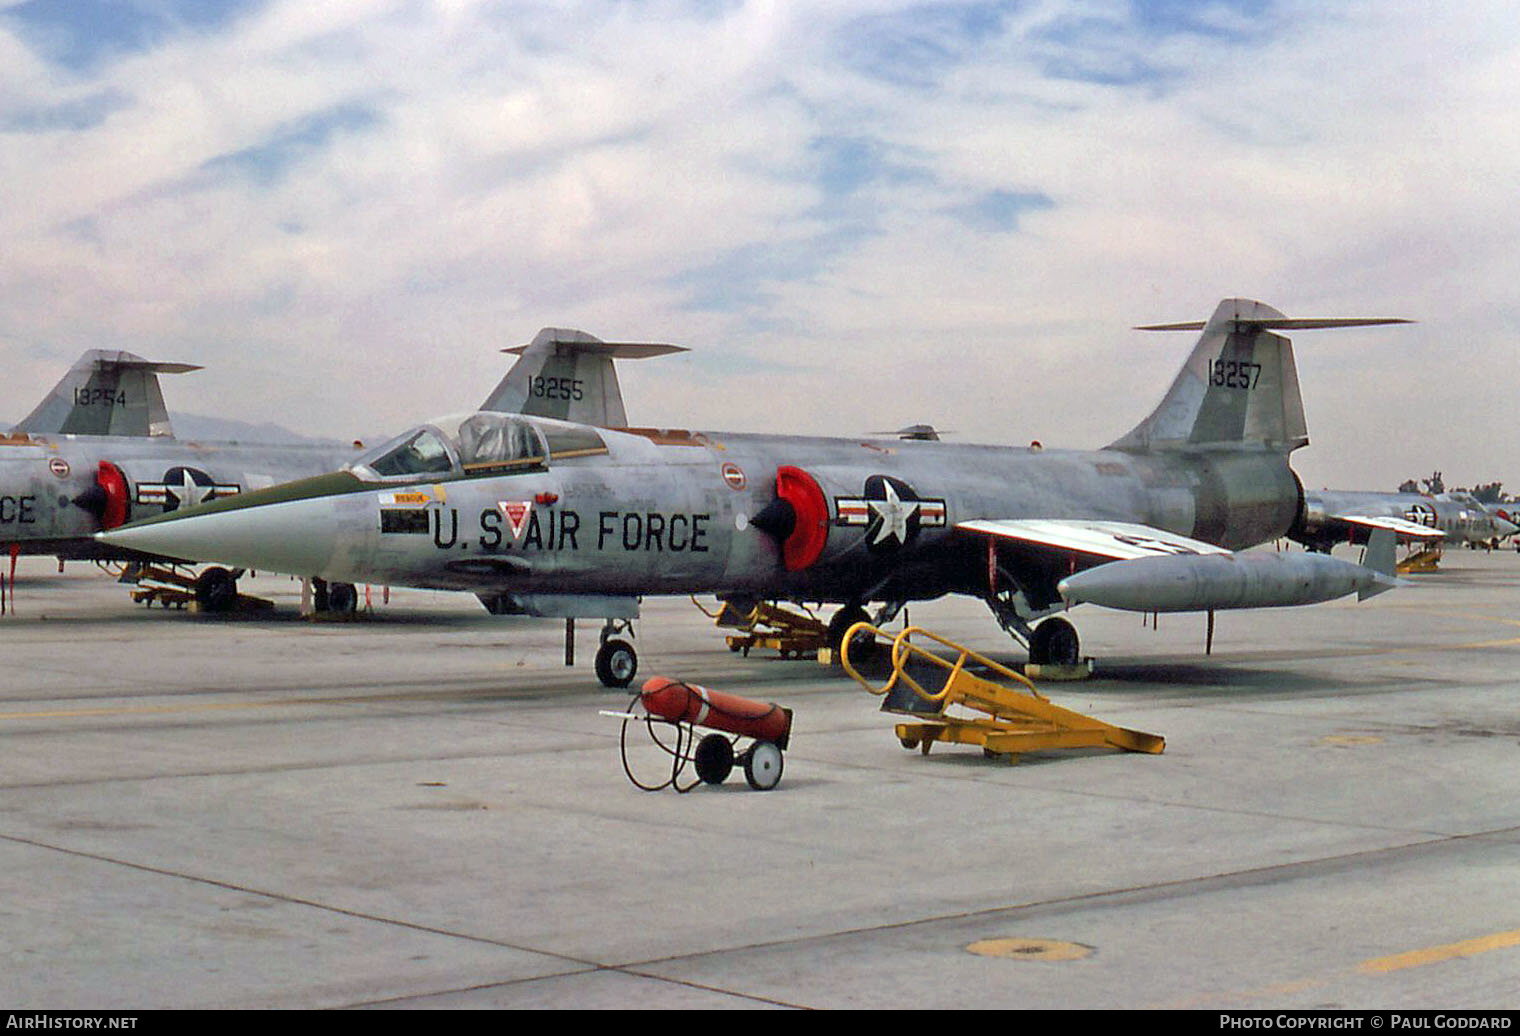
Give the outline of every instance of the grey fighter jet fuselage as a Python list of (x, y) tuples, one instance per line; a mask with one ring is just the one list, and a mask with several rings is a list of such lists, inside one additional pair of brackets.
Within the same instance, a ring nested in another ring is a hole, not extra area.
[[(893, 440), (809, 439), (758, 435), (594, 429), (544, 420), (511, 419), (533, 446), (541, 435), (548, 449), (510, 475), (474, 476), (441, 469), (421, 482), (410, 471), (372, 475), (364, 467), (247, 498), (250, 503), (278, 501), (282, 507), (263, 516), (291, 533), (280, 556), (260, 567), (335, 577), (341, 572), (382, 572), (393, 583), (480, 592), (653, 594), (743, 591), (818, 601), (913, 599), (981, 588), (987, 584), (987, 541), (956, 531), (965, 521), (1037, 514), (1041, 519), (1138, 523), (1232, 548), (1249, 546), (1279, 535), (1296, 514), (1297, 484), (1281, 458), (1265, 454), (1159, 458), (1125, 453), (1018, 449)], [(444, 419), (419, 431), (454, 451), (460, 419)], [(1049, 591), (1031, 602), (1047, 608), (1057, 602)], [(328, 521), (328, 514), (354, 516), (352, 523)], [(558, 449), (563, 437), (575, 437), (570, 451)], [(110, 540), (131, 543), (131, 529)], [(207, 508), (206, 515), (247, 513)], [(1064, 555), (1051, 571), (1068, 572)]]
[(156, 375), (197, 370), (195, 365), (153, 362), (127, 352), (93, 350), (85, 353), (46, 397), (11, 433), (0, 437), (0, 553), (56, 555), (61, 558), (121, 559), (141, 556), (94, 540), (94, 533), (129, 521), (332, 470), (355, 457), (355, 448), (338, 444), (268, 445), (185, 441), (175, 438)]
[[(31, 413), (0, 440), (0, 553), (43, 554), (68, 559), (123, 559), (143, 556), (93, 539), (95, 533), (134, 520), (191, 507), (236, 494), (333, 471), (356, 457), (355, 448), (335, 443), (264, 444), (192, 441), (175, 438), (156, 375), (199, 370), (196, 365), (150, 361), (129, 352), (92, 350), (85, 353)], [(607, 343), (578, 331), (544, 328), (529, 344), (504, 351), (521, 356), (481, 406), (483, 410), (504, 410), (602, 425), (627, 423), (611, 361), (664, 355), (684, 349), (655, 343)]]
[(0, 437), (0, 554), (14, 547), (17, 553), (55, 555), (62, 559), (123, 559), (141, 555), (112, 548), (94, 538), (95, 532), (134, 520), (325, 472), (355, 456), (353, 447), (322, 445), (271, 445), (190, 442), (167, 437), (138, 438), (56, 435)]
[(1492, 542), (1515, 533), (1518, 526), (1465, 494), (1378, 493), (1374, 491), (1306, 491), (1303, 513), (1287, 536), (1313, 550), (1326, 551), (1341, 543), (1366, 543), (1369, 530), (1379, 527), (1390, 528), (1403, 539), (1431, 543), (1438, 541), (1474, 545)]
[[(1226, 300), (1207, 324), (1167, 325), (1204, 331), (1161, 405), (1130, 433), (1098, 452), (1019, 448), (894, 439), (824, 439), (754, 434), (616, 430), (542, 418), (480, 412), (427, 423), (378, 448), (344, 471), (128, 526), (103, 537), (115, 545), (323, 578), (469, 590), (510, 613), (611, 616), (633, 614), (641, 595), (708, 593), (730, 598), (838, 602), (853, 616), (869, 601), (887, 608), (948, 593), (977, 594), (1037, 660), (1072, 661), (1076, 632), (1061, 618), (1032, 623), (1064, 607), (1059, 583), (1076, 571), (1163, 554), (1199, 556), (1186, 575), (1203, 583), (1199, 608), (1212, 608), (1210, 589), (1232, 552), (1282, 536), (1300, 512), (1301, 490), (1287, 457), (1307, 440), (1291, 345), (1274, 330), (1349, 325), (1349, 321), (1291, 320), (1258, 302)], [(1284, 579), (1267, 604), (1306, 603)], [(1342, 566), (1338, 559), (1299, 556), (1307, 565)]]

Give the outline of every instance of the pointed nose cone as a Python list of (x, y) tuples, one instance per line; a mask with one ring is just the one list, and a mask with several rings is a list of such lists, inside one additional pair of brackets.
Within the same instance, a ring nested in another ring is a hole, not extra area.
[(198, 562), (212, 562), (297, 575), (323, 575), (332, 559), (342, 532), (332, 498), (317, 498), (214, 510), (198, 508), (127, 525), (96, 535), (104, 543), (149, 554)]
[(1498, 515), (1494, 516), (1495, 537), (1500, 539), (1515, 535), (1520, 530), (1520, 526), (1512, 520), (1515, 516), (1509, 512), (1507, 517)]

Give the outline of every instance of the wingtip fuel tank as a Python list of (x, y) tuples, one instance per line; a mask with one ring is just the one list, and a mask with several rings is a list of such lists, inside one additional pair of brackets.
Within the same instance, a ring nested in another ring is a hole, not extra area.
[(1158, 556), (1106, 563), (1060, 580), (1057, 590), (1067, 604), (1088, 603), (1121, 610), (1148, 612), (1181, 612), (1293, 606), (1326, 602), (1356, 593), (1361, 601), (1399, 585), (1393, 576), (1340, 558), (1312, 553), (1257, 553)]

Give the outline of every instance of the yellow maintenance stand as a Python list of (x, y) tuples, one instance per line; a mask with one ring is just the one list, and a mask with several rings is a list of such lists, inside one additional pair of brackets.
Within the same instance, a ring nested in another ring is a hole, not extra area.
[(1437, 571), (1442, 552), (1440, 545), (1412, 552), (1396, 564), (1396, 574), (1403, 575), (1413, 573), (1425, 573)]
[(165, 608), (174, 607), (183, 609), (188, 606), (191, 611), (254, 612), (273, 610), (274, 602), (264, 599), (233, 592), (225, 600), (221, 609), (209, 609), (201, 603), (197, 590), (197, 578), (193, 570), (182, 571), (180, 566), (170, 564), (146, 563), (139, 566), (122, 569), (117, 581), (136, 584), (130, 595), (134, 603), (142, 603), (151, 608), (155, 602)]
[[(1052, 704), (1023, 675), (920, 627), (908, 627), (894, 637), (865, 622), (852, 626), (845, 636), (841, 662), (846, 672), (869, 692), (884, 697), (883, 711), (934, 717), (930, 722), (896, 724), (895, 733), (905, 748), (918, 747), (926, 756), (936, 741), (980, 746), (988, 757), (1003, 757), (1014, 764), (1022, 754), (1055, 749), (1108, 746), (1134, 752), (1158, 754), (1164, 750), (1163, 737), (1122, 728)], [(851, 645), (873, 644), (865, 635), (891, 642), (891, 675), (881, 687), (872, 686), (855, 668), (850, 659)], [(943, 684), (938, 691), (929, 691), (908, 671), (911, 666), (923, 673), (944, 672)], [(915, 635), (933, 641), (958, 655), (953, 662), (910, 641)], [(983, 714), (979, 717), (950, 716), (944, 711), (955, 705)], [(970, 673), (968, 663), (974, 664), (992, 677)]]
[(828, 642), (827, 625), (817, 618), (762, 601), (745, 613), (726, 600), (717, 613), (709, 612), (693, 597), (693, 602), (719, 626), (739, 629), (741, 633), (724, 638), (731, 652), (742, 652), (746, 658), (753, 647), (768, 648), (778, 651), (782, 658), (802, 657), (815, 654)]

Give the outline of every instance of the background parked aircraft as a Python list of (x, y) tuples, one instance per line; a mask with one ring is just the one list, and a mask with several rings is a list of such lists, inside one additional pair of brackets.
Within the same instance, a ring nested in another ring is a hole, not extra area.
[[(189, 508), (223, 497), (337, 469), (357, 455), (354, 447), (319, 443), (267, 445), (177, 440), (156, 375), (199, 370), (194, 364), (152, 362), (130, 352), (87, 351), (33, 411), (0, 442), (0, 547), (12, 554), (53, 554), (62, 559), (139, 560), (146, 555), (96, 542), (94, 533), (143, 517)], [(619, 427), (627, 419), (612, 360), (651, 357), (683, 351), (680, 347), (653, 343), (608, 343), (578, 331), (545, 327), (529, 344), (504, 351), (520, 356), (482, 405), (484, 410), (507, 410)], [(204, 606), (227, 607), (236, 597), (236, 581), (225, 569), (203, 571), (196, 590)]]
[(1464, 494), (1441, 494), (1433, 496), (1410, 493), (1385, 493), (1323, 490), (1306, 492), (1302, 517), (1288, 533), (1288, 537), (1317, 551), (1326, 552), (1339, 543), (1366, 543), (1371, 529), (1388, 528), (1402, 539), (1433, 543), (1439, 541), (1469, 544), (1489, 543), (1520, 531), (1518, 526)]
[(0, 442), (0, 549), (11, 554), (51, 554), (63, 559), (128, 559), (142, 556), (96, 541), (93, 534), (133, 519), (195, 507), (204, 502), (318, 473), (345, 463), (356, 454), (354, 447), (335, 444), (266, 445), (183, 441), (174, 436), (157, 375), (197, 370), (195, 365), (153, 362), (127, 352), (92, 351), (85, 353), (38, 406)]

